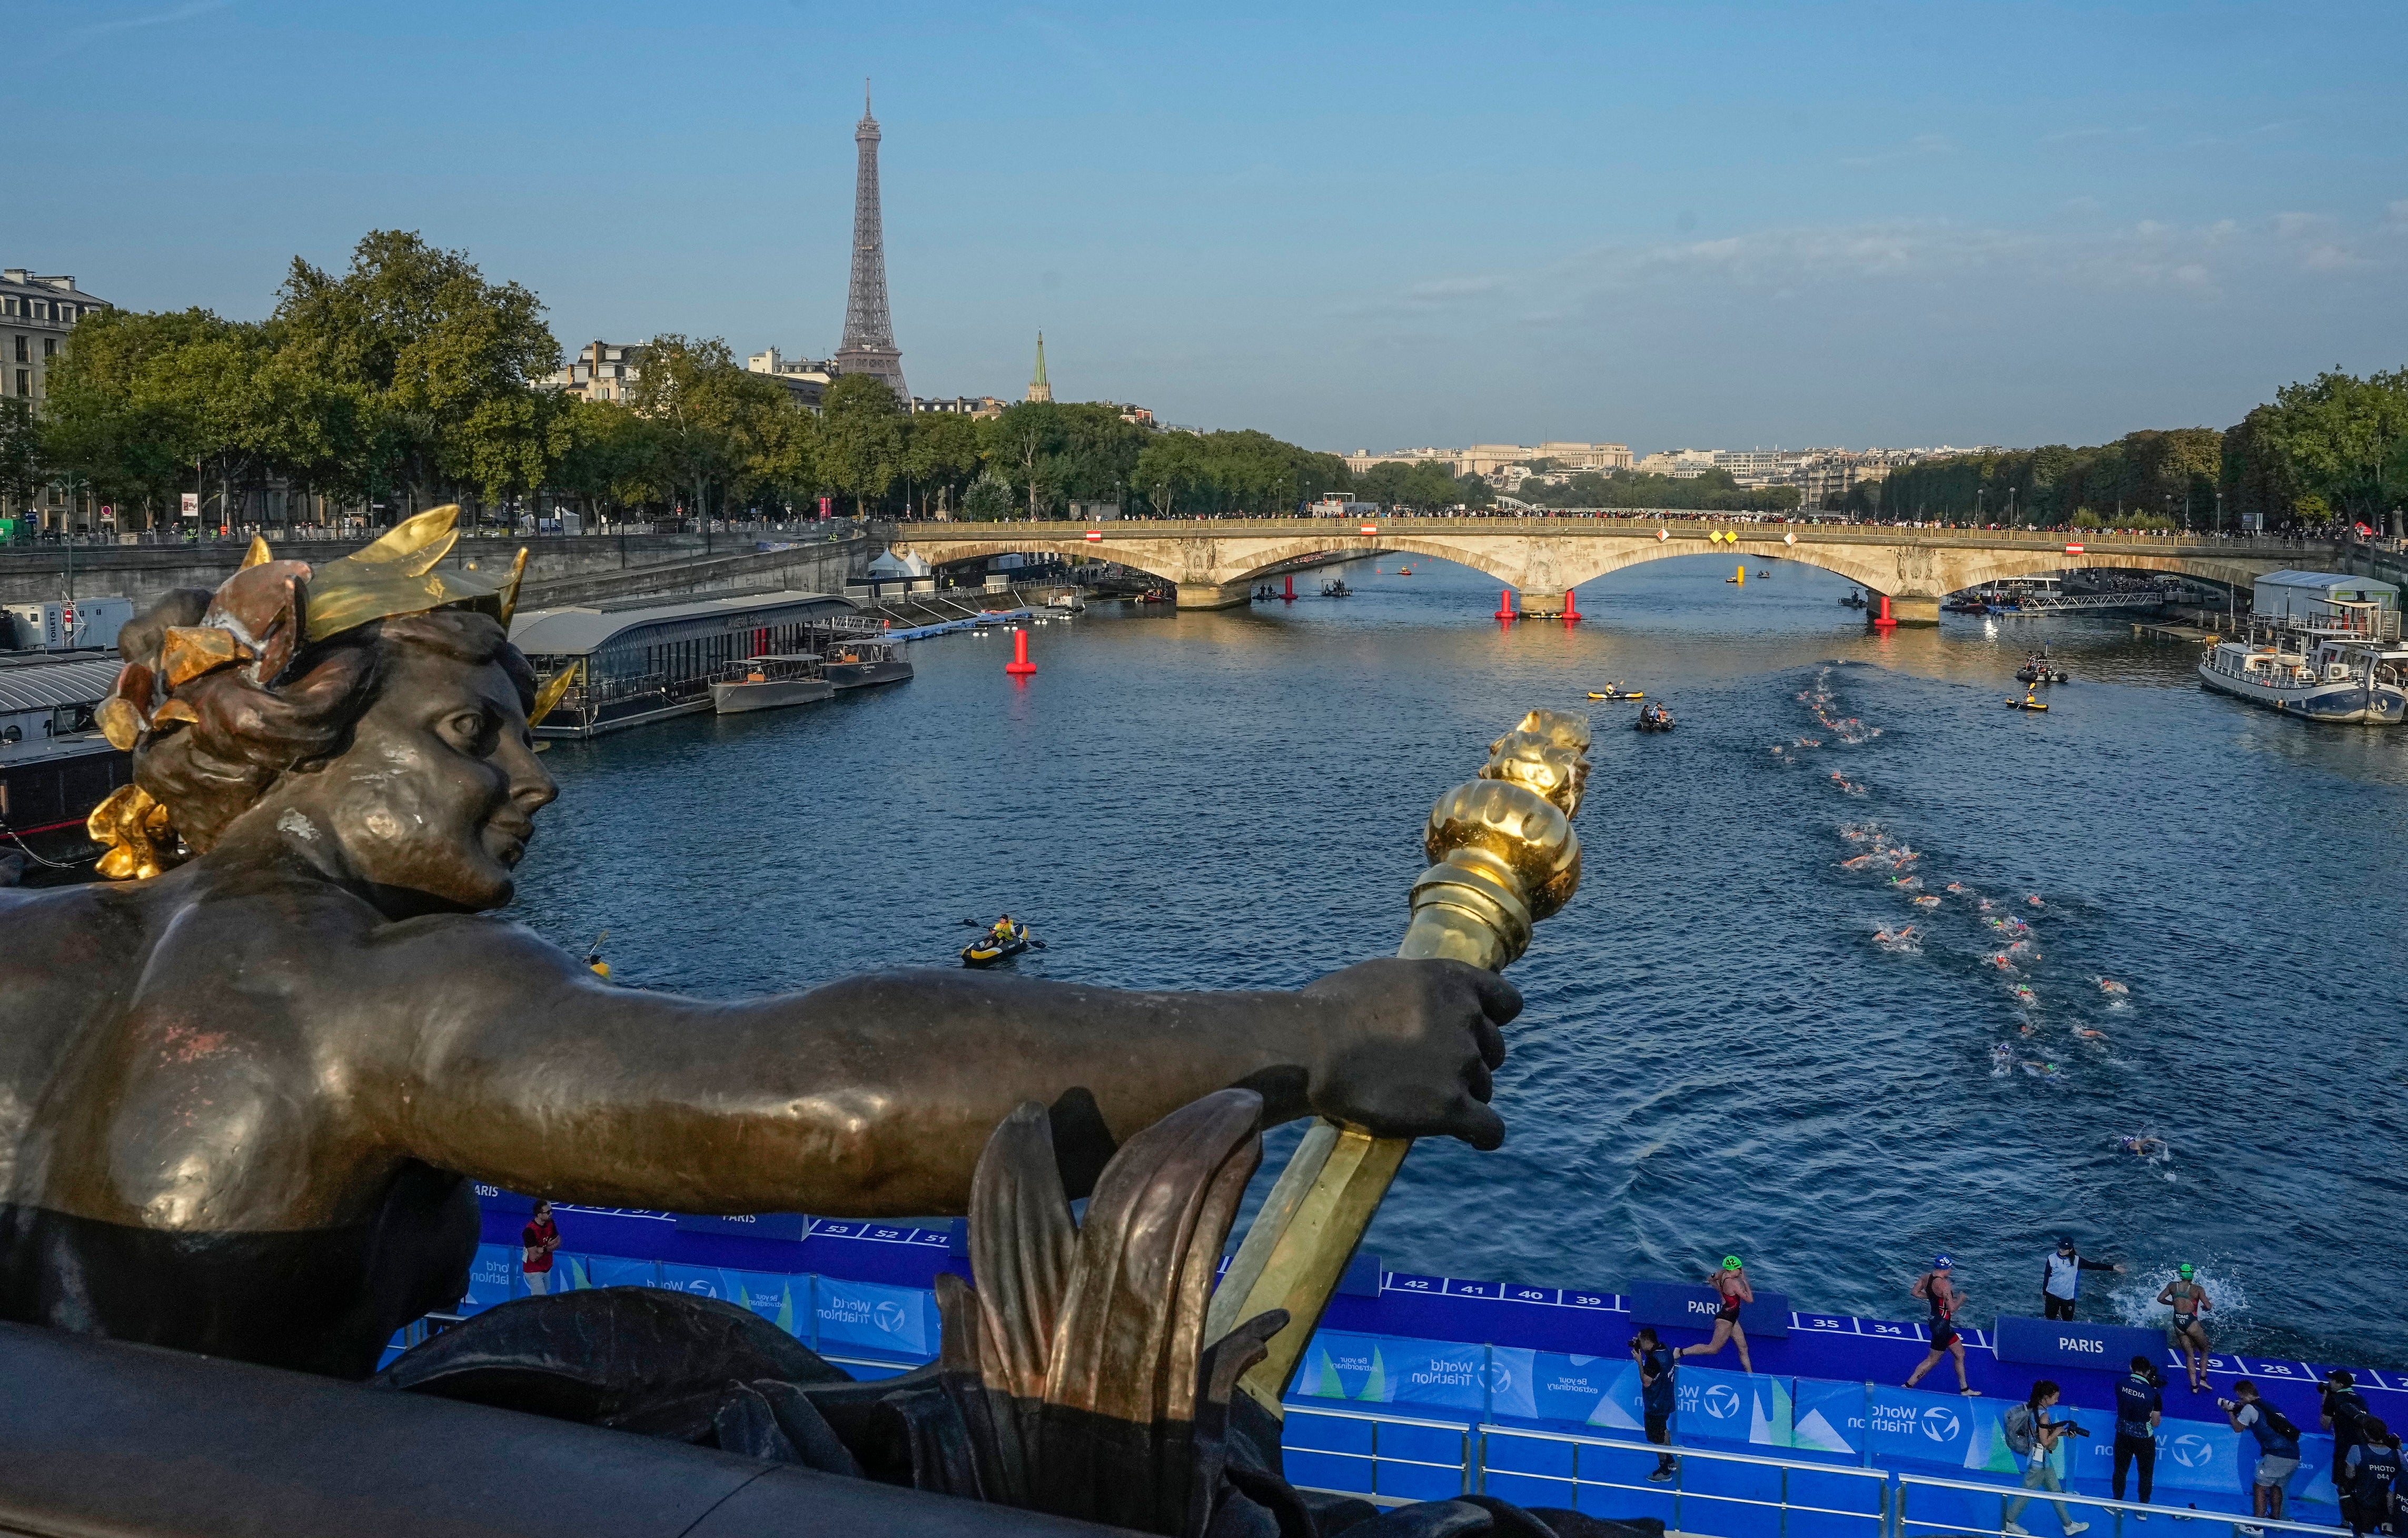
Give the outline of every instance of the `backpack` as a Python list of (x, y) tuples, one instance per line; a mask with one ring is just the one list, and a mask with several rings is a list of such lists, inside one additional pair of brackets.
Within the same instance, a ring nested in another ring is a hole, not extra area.
[(2036, 1449), (2036, 1417), (2030, 1406), (2026, 1403), (2011, 1406), (2002, 1416), (2001, 1423), (2004, 1435), (2010, 1448), (2021, 1458), (2029, 1459)]
[(2272, 1404), (2261, 1399), (2256, 1402), (2259, 1415), (2277, 1434), (2297, 1441), (2302, 1434), (2299, 1427)]

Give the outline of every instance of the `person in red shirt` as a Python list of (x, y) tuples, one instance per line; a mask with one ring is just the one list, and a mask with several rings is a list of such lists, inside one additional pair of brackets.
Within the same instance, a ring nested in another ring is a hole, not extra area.
[(538, 1200), (534, 1206), (530, 1222), (522, 1229), (523, 1271), (530, 1295), (546, 1295), (554, 1255), (561, 1242), (550, 1201)]

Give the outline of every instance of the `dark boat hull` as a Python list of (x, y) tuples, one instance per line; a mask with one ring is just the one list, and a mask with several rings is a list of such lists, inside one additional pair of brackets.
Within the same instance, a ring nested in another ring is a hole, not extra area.
[(823, 663), (822, 671), (827, 683), (839, 691), (854, 688), (909, 681), (913, 675), (913, 665), (900, 658), (869, 662), (850, 663), (832, 661)]

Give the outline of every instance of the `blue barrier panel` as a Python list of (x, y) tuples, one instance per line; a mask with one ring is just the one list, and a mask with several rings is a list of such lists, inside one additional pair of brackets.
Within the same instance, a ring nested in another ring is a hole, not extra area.
[(1373, 1468), (1373, 1493), (1397, 1500), (1413, 1502), (1449, 1500), (1465, 1492), (1461, 1466), (1451, 1469), (1394, 1461), (1386, 1440), (1395, 1428), (1383, 1428), (1381, 1457)]
[(2003, 1511), (2003, 1495), (1989, 1495), (1958, 1490), (1916, 1487), (1904, 1488), (1904, 1518), (1899, 1529), (1902, 1538), (1908, 1535), (1931, 1532), (1961, 1534), (1970, 1530), (1998, 1531), (2000, 1526)]
[(476, 1313), (526, 1294), (521, 1271), (522, 1254), (517, 1245), (480, 1244), (469, 1272), (468, 1289), (458, 1308), (464, 1315)]
[(1707, 1441), (1745, 1444), (1786, 1449), (1791, 1444), (1792, 1417), (1791, 1379), (1684, 1367), (1677, 1371), (1675, 1386), (1679, 1433), (1683, 1441)]
[(473, 1186), (481, 1212), (503, 1212), (514, 1214), (532, 1214), (533, 1198), (489, 1185), (477, 1183)]
[(799, 1335), (808, 1329), (810, 1315), (810, 1282), (809, 1277), (717, 1268), (704, 1268), (665, 1262), (660, 1265), (660, 1285), (668, 1289), (733, 1302), (776, 1323), (786, 1333)]
[(1492, 1467), (1484, 1474), (1482, 1493), (1525, 1507), (1570, 1508), (1574, 1504), (1576, 1486), (1569, 1479), (1501, 1471)]
[(1788, 1474), (1788, 1496), (1794, 1505), (1822, 1508), (1818, 1511), (1791, 1510), (1782, 1529), (1784, 1538), (1881, 1538), (1885, 1481), (1794, 1470)]
[(1794, 1380), (1792, 1448), (1801, 1451), (1854, 1456), (1861, 1455), (1865, 1445), (1865, 1388), (1863, 1384), (1801, 1377)]
[(1732, 1538), (1759, 1538), (1768, 1531), (1779, 1531), (1782, 1470), (1758, 1465), (1723, 1462), (1703, 1459), (1684, 1459), (1681, 1468), (1681, 1530), (1684, 1534), (1728, 1535)]
[(1373, 1462), (1368, 1458), (1293, 1448), (1283, 1452), (1283, 1462), (1286, 1477), (1298, 1487), (1363, 1494), (1371, 1492)]
[(1384, 1423), (1377, 1429), (1378, 1493), (1424, 1500), (1450, 1498), (1464, 1492), (1463, 1466), (1466, 1451), (1466, 1433), (1449, 1429)]
[[(1607, 1478), (1617, 1482), (1614, 1488), (1584, 1483), (1580, 1488), (1575, 1509), (1585, 1515), (1612, 1520), (1657, 1519), (1672, 1530), (1676, 1514), (1673, 1496), (1668, 1488), (1647, 1485), (1644, 1475), (1655, 1465), (1652, 1458), (1637, 1454), (1612, 1454), (1602, 1449), (1584, 1449), (1581, 1464), (1582, 1479)], [(1631, 1461), (1612, 1463), (1603, 1468), (1592, 1467), (1592, 1460), (1610, 1457)], [(1627, 1485), (1637, 1488), (1615, 1488)]]
[(1995, 1401), (1870, 1385), (1865, 1390), (1867, 1408), (1866, 1443), (1875, 1465), (1974, 1470), (1988, 1468), (1995, 1457), (2005, 1454), (2007, 1471), (2014, 1468), (2012, 1454), (2007, 1455), (1998, 1423), (2001, 1406)]
[(559, 1284), (564, 1268), (569, 1275), (568, 1289), (617, 1286), (656, 1286), (659, 1278), (657, 1261), (611, 1256), (561, 1252), (555, 1255), (554, 1290), (564, 1290)]
[(811, 1219), (801, 1214), (767, 1214), (722, 1216), (681, 1214), (676, 1215), (675, 1226), (679, 1231), (726, 1234), (758, 1239), (800, 1242), (810, 1231)]
[[(1491, 1413), (1587, 1426), (1603, 1431), (1639, 1433), (1643, 1430), (1641, 1389), (1637, 1363), (1627, 1358), (1532, 1351), (1514, 1353), (1519, 1380), (1492, 1393)], [(1510, 1348), (1494, 1348), (1496, 1358), (1506, 1359)]]
[(1484, 1345), (1326, 1330), (1317, 1331), (1297, 1373), (1295, 1391), (1301, 1397), (1381, 1403), (1412, 1403), (1478, 1412), (1485, 1408), (1487, 1351)]
[(1513, 1435), (1504, 1429), (1491, 1429), (1484, 1440), (1484, 1468), (1491, 1473), (1510, 1473), (1569, 1481), (1574, 1476), (1579, 1447), (1573, 1443), (1541, 1437)]
[[(1632, 1323), (1711, 1330), (1720, 1307), (1720, 1296), (1713, 1287), (1657, 1281), (1639, 1281), (1628, 1284), (1625, 1291)], [(1784, 1338), (1788, 1332), (1791, 1313), (1785, 1295), (1757, 1291), (1756, 1302), (1742, 1306), (1739, 1323), (1752, 1338)]]
[(2135, 1355), (2155, 1359), (2165, 1341), (2163, 1331), (2103, 1323), (2044, 1320), (2027, 1316), (2000, 1315), (1991, 1334), (2000, 1361), (2058, 1367), (2071, 1367), (2121, 1373)]
[(935, 1354), (937, 1332), (931, 1325), (936, 1312), (932, 1293), (922, 1289), (851, 1282), (822, 1275), (815, 1279), (816, 1345), (823, 1350), (860, 1349), (882, 1355), (927, 1358)]
[[(2166, 1419), (2157, 1428), (2154, 1482), (2157, 1489), (2217, 1492), (2245, 1490), (2249, 1469), (2254, 1469), (2257, 1447), (2254, 1436), (2232, 1432), (2228, 1425)], [(2104, 1483), (2112, 1479), (2112, 1416), (2101, 1415), (2085, 1422), (2096, 1434), (2087, 1440), (2076, 1439), (2071, 1471), (2076, 1477)], [(2245, 1468), (2240, 1458), (2244, 1444), (2251, 1458)], [(2329, 1444), (2328, 1439), (2323, 1459), (2329, 1475)], [(2308, 1468), (2304, 1437), (2302, 1469)]]

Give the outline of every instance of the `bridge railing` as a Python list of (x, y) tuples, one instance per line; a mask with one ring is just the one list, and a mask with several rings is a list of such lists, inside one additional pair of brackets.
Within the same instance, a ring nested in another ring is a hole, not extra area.
[(1001, 542), (1028, 539), (1108, 545), (1116, 540), (1245, 536), (1304, 538), (1326, 536), (1343, 542), (1432, 534), (1510, 536), (1653, 535), (1660, 526), (1677, 538), (1698, 538), (1681, 525), (1705, 525), (1736, 535), (1742, 545), (1778, 543), (1791, 534), (1801, 543), (1932, 544), (1966, 548), (2066, 550), (2068, 553), (2181, 553), (2287, 559), (2306, 552), (2334, 548), (2331, 543), (2275, 536), (2220, 535), (2189, 531), (2129, 531), (2043, 530), (1856, 523), (1782, 522), (1708, 513), (1636, 510), (1548, 517), (1386, 514), (1366, 520), (1300, 517), (1158, 520), (926, 522), (894, 525), (894, 540)]

